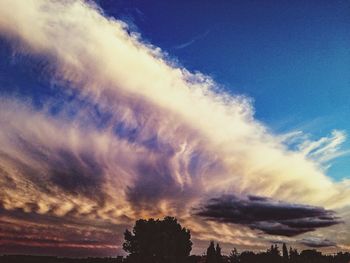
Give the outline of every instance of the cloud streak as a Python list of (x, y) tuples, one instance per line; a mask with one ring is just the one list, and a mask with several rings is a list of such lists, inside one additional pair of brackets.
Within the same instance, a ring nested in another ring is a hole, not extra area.
[(208, 30), (203, 33), (194, 37), (190, 40), (184, 43), (178, 45), (173, 48), (178, 49), (182, 49), (187, 47), (191, 45), (196, 42), (196, 41), (206, 37), (210, 32), (210, 30)]
[(300, 243), (306, 246), (314, 248), (332, 247), (336, 246), (336, 243), (327, 239), (313, 238), (305, 238), (300, 241)]

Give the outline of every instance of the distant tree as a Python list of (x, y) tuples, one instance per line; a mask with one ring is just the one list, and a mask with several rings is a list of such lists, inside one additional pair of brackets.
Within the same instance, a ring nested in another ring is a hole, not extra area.
[(216, 254), (216, 262), (218, 263), (222, 263), (223, 261), (221, 252), (221, 248), (219, 244), (220, 243), (217, 243), (215, 252)]
[(207, 249), (206, 259), (206, 263), (218, 263), (217, 260), (217, 256), (214, 242), (212, 241), (211, 240), (209, 247)]
[(141, 219), (137, 221), (132, 231), (126, 230), (124, 234), (125, 241), (122, 248), (128, 253), (127, 262), (144, 263), (181, 263), (186, 262), (189, 256), (192, 246), (190, 231), (180, 225), (174, 217), (166, 217), (162, 220), (156, 220), (152, 219), (146, 220)]
[(287, 247), (285, 243), (283, 243), (282, 250), (282, 254), (283, 262), (287, 262), (289, 261), (289, 257)]
[(289, 257), (290, 261), (294, 263), (294, 262), (298, 262), (297, 261), (299, 254), (297, 250), (298, 249), (292, 249), (294, 248), (290, 247), (289, 252)]
[(234, 248), (230, 253), (229, 258), (228, 256), (229, 263), (239, 263), (239, 254), (236, 248)]
[(266, 254), (269, 261), (269, 263), (277, 263), (281, 261), (281, 258), (279, 249), (277, 245), (271, 245), (271, 248), (267, 250), (267, 253)]
[(278, 247), (275, 243), (275, 245), (271, 245), (271, 247), (268, 251), (269, 254), (272, 255), (276, 256), (280, 256), (280, 252)]

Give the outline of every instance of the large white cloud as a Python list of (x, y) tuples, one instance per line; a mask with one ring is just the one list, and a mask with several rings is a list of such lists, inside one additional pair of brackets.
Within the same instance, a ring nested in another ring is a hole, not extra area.
[[(194, 74), (168, 60), (158, 48), (143, 43), (137, 34), (129, 34), (124, 23), (107, 17), (97, 7), (83, 1), (3, 0), (0, 4), (0, 33), (10, 40), (17, 52), (45, 57), (49, 61), (52, 77), (68, 90), (72, 89), (78, 92), (80, 97), (111, 116), (100, 128), (97, 117), (89, 106), (82, 108), (78, 105), (67, 104), (58, 116), (52, 116), (47, 112), (38, 112), (10, 98), (3, 99), (0, 106), (1, 180), (3, 206), (5, 210), (22, 209), (26, 212), (63, 217), (68, 215), (77, 218), (85, 215), (92, 220), (99, 219), (122, 225), (139, 217), (156, 216), (171, 214), (177, 216), (193, 227), (195, 238), (204, 239), (209, 237), (232, 236), (229, 229), (223, 230), (214, 223), (191, 218), (191, 209), (205, 200), (223, 194), (253, 194), (293, 202), (323, 206), (333, 209), (343, 208), (350, 203), (350, 192), (349, 181), (333, 182), (324, 172), (323, 163), (338, 155), (338, 147), (345, 137), (343, 133), (335, 131), (331, 137), (312, 142), (304, 139), (294, 151), (288, 149), (288, 141), (296, 139), (294, 135), (275, 135), (254, 118), (252, 106), (248, 98), (232, 96), (220, 91), (211, 79), (199, 73)], [(70, 107), (78, 108), (78, 114), (72, 117), (64, 111)], [(248, 244), (256, 235), (252, 232), (241, 244)]]

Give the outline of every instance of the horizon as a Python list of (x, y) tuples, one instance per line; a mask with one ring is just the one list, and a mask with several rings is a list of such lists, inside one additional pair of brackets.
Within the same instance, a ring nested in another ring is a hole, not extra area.
[(191, 231), (194, 254), (205, 251), (210, 240), (220, 243), (225, 255), (235, 246), (238, 250), (262, 251), (274, 243), (285, 243), (300, 250), (316, 248), (324, 253), (350, 252), (350, 146), (347, 136), (350, 130), (349, 116), (350, 54), (348, 44), (350, 40), (350, 2), (345, 0), (334, 2), (314, 0), (296, 2), (289, 0), (243, 1), (168, 1), (80, 0), (2, 0), (0, 7), (0, 254), (16, 253), (106, 257), (122, 253), (123, 234), (138, 219), (176, 217), (180, 223)]

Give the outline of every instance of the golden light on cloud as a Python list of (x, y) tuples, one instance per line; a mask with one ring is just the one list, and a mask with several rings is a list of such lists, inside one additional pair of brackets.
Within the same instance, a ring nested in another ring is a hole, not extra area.
[[(330, 137), (314, 141), (301, 139), (298, 150), (290, 150), (287, 143), (301, 134), (276, 135), (254, 118), (254, 110), (249, 98), (229, 95), (221, 91), (212, 79), (199, 73), (192, 73), (171, 61), (156, 47), (144, 43), (138, 34), (129, 33), (125, 23), (107, 17), (95, 6), (85, 1), (3, 0), (0, 4), (0, 34), (12, 44), (16, 53), (41, 58), (48, 62), (47, 74), (66, 92), (74, 92), (78, 95), (74, 101), (66, 102), (57, 115), (49, 113), (53, 103), (47, 102), (41, 110), (12, 97), (2, 97), (0, 105), (0, 208), (6, 216), (0, 216), (0, 234), (6, 241), (15, 233), (23, 231), (20, 220), (40, 226), (31, 226), (26, 234), (28, 241), (38, 232), (42, 232), (53, 241), (48, 246), (64, 246), (108, 250), (119, 249), (123, 231), (140, 217), (173, 215), (193, 229), (194, 240), (221, 239), (226, 243), (242, 246), (261, 247), (267, 242), (259, 237), (263, 227), (252, 227), (252, 223), (246, 224), (243, 236), (234, 221), (221, 223), (205, 220), (193, 211), (210, 200), (225, 195), (233, 195), (244, 199), (251, 195), (271, 198), (251, 201), (267, 202), (282, 209), (286, 206), (310, 211), (312, 220), (316, 209), (321, 214), (319, 206), (337, 211), (350, 204), (350, 186), (348, 181), (335, 182), (325, 174), (323, 163), (339, 155), (339, 146), (345, 139), (345, 133), (335, 130)], [(350, 242), (348, 237), (338, 244), (346, 248)], [(84, 241), (87, 237), (97, 241), (93, 244)], [(19, 245), (27, 241), (23, 240), (10, 241)], [(31, 244), (35, 246), (43, 243), (33, 240)], [(282, 200), (278, 207), (274, 200)], [(57, 233), (57, 226), (65, 230)], [(107, 116), (102, 122), (99, 115)], [(65, 243), (73, 237), (75, 242)], [(341, 227), (349, 226), (348, 220)]]

